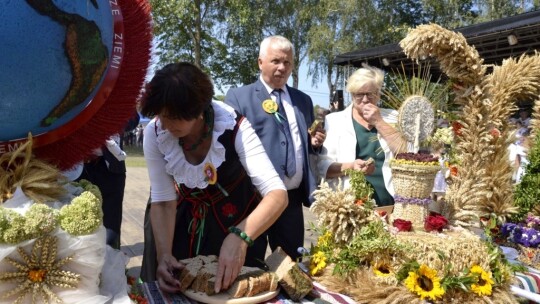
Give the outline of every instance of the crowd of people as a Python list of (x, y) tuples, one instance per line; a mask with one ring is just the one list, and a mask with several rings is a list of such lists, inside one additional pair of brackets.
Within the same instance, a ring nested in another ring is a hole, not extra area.
[[(181, 286), (174, 274), (185, 266), (179, 260), (198, 255), (217, 255), (219, 259), (215, 288), (216, 292), (230, 287), (244, 265), (261, 267), (268, 247), (273, 251), (280, 246), (292, 259), (301, 259), (304, 236), (303, 206), (309, 207), (313, 201), (313, 192), (323, 178), (333, 187), (341, 181), (345, 188), (350, 187), (346, 170), (363, 171), (374, 190), (374, 200), (379, 207), (393, 205), (394, 190), (389, 162), (395, 154), (403, 152), (407, 145), (393, 126), (397, 115), (395, 110), (379, 108), (384, 76), (383, 70), (365, 65), (348, 78), (346, 89), (353, 101), (345, 108), (339, 108), (339, 102), (331, 104), (329, 109), (319, 108), (315, 114), (312, 99), (301, 91), (286, 85), (294, 66), (294, 48), (289, 40), (281, 36), (270, 36), (261, 41), (258, 60), (260, 75), (254, 83), (228, 90), (224, 102), (213, 101), (214, 89), (211, 78), (197, 66), (186, 62), (172, 63), (157, 71), (147, 86), (140, 102), (139, 111), (143, 116), (154, 118), (144, 127), (140, 124), (125, 133), (124, 145), (142, 145), (150, 179), (150, 195), (145, 216), (144, 251), (141, 280), (156, 281), (164, 292), (178, 292)], [(515, 125), (528, 126), (529, 118), (521, 115)], [(515, 160), (524, 163), (523, 150), (516, 149)], [(518, 129), (522, 142), (526, 143), (527, 132)], [(113, 211), (103, 209), (106, 217)]]
[[(362, 68), (350, 78), (347, 89), (354, 97), (354, 103), (342, 111), (331, 112), (322, 108), (315, 114), (312, 100), (308, 95), (286, 84), (294, 68), (294, 48), (289, 40), (281, 36), (271, 36), (261, 41), (258, 60), (260, 76), (254, 83), (227, 91), (224, 103), (211, 101), (214, 91), (210, 77), (193, 64), (184, 62), (169, 64), (154, 74), (140, 103), (141, 115), (154, 118), (144, 129), (143, 148), (150, 178), (151, 190), (145, 225), (145, 248), (141, 276), (144, 281), (157, 280), (161, 289), (168, 292), (180, 290), (180, 283), (173, 274), (185, 266), (177, 260), (200, 254), (219, 256), (215, 288), (216, 292), (231, 285), (243, 265), (261, 266), (268, 246), (273, 250), (280, 246), (292, 259), (302, 258), (300, 250), (304, 241), (303, 206), (310, 206), (313, 201), (313, 193), (320, 178), (344, 178), (343, 169), (361, 170), (366, 173), (375, 189), (377, 204), (388, 205), (393, 203), (388, 161), (402, 144), (397, 142), (396, 131), (389, 123), (387, 111), (377, 107), (381, 92), (383, 71), (370, 67)], [(369, 140), (373, 136), (380, 139), (375, 142)], [(344, 141), (348, 142), (346, 149), (342, 146)]]
[(513, 180), (516, 184), (520, 183), (526, 168), (529, 163), (528, 156), (527, 158), (528, 152), (531, 147), (531, 140), (530, 135), (531, 131), (530, 126), (530, 115), (527, 109), (520, 109), (518, 118), (511, 118), (511, 123), (513, 123), (515, 127), (515, 142), (509, 146), (509, 156), (513, 171)]

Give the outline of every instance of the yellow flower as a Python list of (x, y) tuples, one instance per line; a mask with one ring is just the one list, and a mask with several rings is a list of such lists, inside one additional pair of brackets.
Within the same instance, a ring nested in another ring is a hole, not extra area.
[(478, 276), (478, 282), (471, 285), (471, 290), (480, 296), (484, 295), (488, 296), (492, 294), (492, 286), (494, 283), (491, 272), (487, 272), (483, 270), (481, 266), (475, 265), (471, 268), (471, 274)]
[(315, 275), (322, 271), (326, 266), (326, 257), (323, 251), (318, 251), (311, 257), (310, 264), (310, 273), (311, 275)]
[(444, 295), (445, 291), (440, 285), (440, 279), (437, 275), (437, 271), (428, 267), (427, 265), (421, 265), (417, 272), (409, 272), (408, 276), (404, 282), (407, 288), (421, 297), (421, 299), (429, 298), (432, 300), (436, 300)]
[(379, 262), (374, 265), (373, 270), (376, 276), (381, 277), (387, 277), (392, 275), (393, 273), (391, 270), (391, 268), (389, 264), (383, 262)]
[(329, 230), (326, 233), (318, 237), (317, 246), (322, 248), (329, 247), (332, 239), (332, 236)]

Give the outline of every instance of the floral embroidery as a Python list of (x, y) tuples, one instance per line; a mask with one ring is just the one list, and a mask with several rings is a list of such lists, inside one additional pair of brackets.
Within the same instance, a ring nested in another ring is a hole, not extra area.
[(230, 218), (234, 217), (236, 215), (238, 211), (236, 206), (229, 202), (229, 203), (226, 204), (221, 208), (222, 214)]

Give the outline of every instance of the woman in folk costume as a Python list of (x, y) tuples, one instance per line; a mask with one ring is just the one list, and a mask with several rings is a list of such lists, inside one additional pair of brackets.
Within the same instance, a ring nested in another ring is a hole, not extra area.
[(151, 204), (150, 215), (157, 254), (156, 278), (162, 291), (175, 292), (180, 289), (180, 282), (171, 274), (185, 266), (176, 260), (199, 255), (219, 255), (219, 265), (216, 276), (216, 291), (230, 287), (243, 265), (256, 266), (265, 258), (266, 246), (258, 238), (277, 219), (288, 203), (285, 187), (272, 165), (258, 137), (248, 121), (224, 103), (211, 101), (214, 91), (210, 78), (197, 67), (189, 63), (168, 64), (157, 72), (149, 84), (141, 103), (141, 113), (148, 117), (156, 117), (145, 127), (143, 147), (151, 184)]

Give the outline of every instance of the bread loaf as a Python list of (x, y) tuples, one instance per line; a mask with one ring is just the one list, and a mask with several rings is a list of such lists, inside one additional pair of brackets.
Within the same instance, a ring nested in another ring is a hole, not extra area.
[(213, 255), (208, 256), (198, 256), (191, 258), (180, 260), (185, 266), (179, 273), (174, 276), (180, 281), (181, 285), (180, 290), (183, 292), (192, 286), (193, 283), (197, 277), (197, 275), (204, 266), (208, 264), (217, 263), (217, 256)]
[(311, 278), (299, 268), (299, 267), (279, 246), (273, 253), (266, 258), (265, 262), (271, 271), (275, 273), (279, 279), (279, 284), (293, 301), (298, 301), (306, 296), (313, 288), (313, 284)]
[[(205, 293), (210, 296), (215, 294), (214, 288), (216, 280), (215, 276), (218, 269), (218, 258), (215, 256), (196, 256), (198, 257), (180, 260), (186, 266), (182, 270), (176, 277), (181, 283), (181, 290), (191, 289), (196, 292), (200, 292)], [(227, 291), (231, 298), (249, 297), (254, 296), (262, 292), (273, 291), (277, 290), (279, 278), (275, 273), (267, 272), (258, 268), (243, 266), (235, 281)]]
[(202, 267), (197, 274), (196, 278), (191, 287), (191, 289), (197, 292), (206, 292), (207, 286), (206, 286), (209, 279), (215, 277), (216, 274), (218, 269), (218, 264), (216, 263), (212, 263), (214, 264), (207, 264)]

